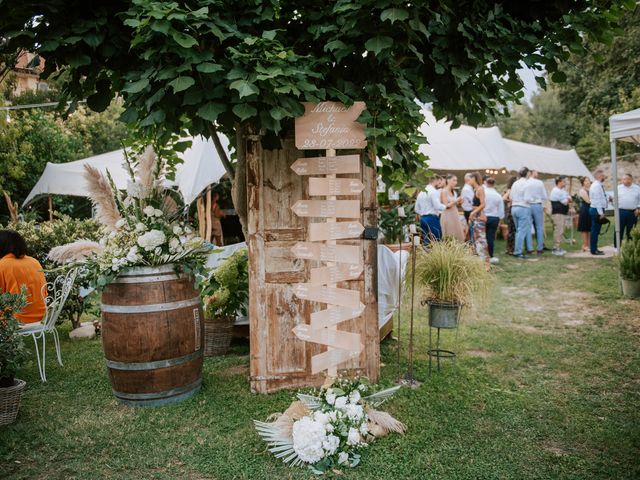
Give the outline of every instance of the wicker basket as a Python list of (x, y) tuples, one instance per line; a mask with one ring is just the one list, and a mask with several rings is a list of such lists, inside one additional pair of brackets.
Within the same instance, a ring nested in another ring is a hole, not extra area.
[(13, 423), (17, 417), (23, 393), (26, 385), (25, 381), (15, 378), (14, 385), (10, 387), (0, 388), (0, 425), (7, 425)]
[(231, 316), (215, 317), (214, 319), (205, 318), (204, 325), (204, 336), (205, 356), (213, 356), (225, 354), (228, 350), (232, 339), (234, 319)]

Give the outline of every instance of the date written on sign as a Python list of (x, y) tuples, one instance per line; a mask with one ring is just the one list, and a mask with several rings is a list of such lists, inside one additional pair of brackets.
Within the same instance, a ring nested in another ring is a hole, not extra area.
[(362, 265), (351, 265), (346, 264), (342, 265), (338, 265), (314, 268), (311, 269), (310, 283), (315, 284), (327, 284), (340, 282), (358, 278), (363, 270)]
[(364, 186), (361, 181), (354, 179), (336, 178), (338, 179), (310, 177), (309, 180), (309, 195), (314, 196), (329, 196), (352, 195), (358, 195), (364, 190)]
[(309, 241), (319, 241), (334, 240), (356, 238), (360, 236), (364, 230), (363, 225), (359, 222), (330, 222), (326, 223), (309, 223)]
[(330, 245), (308, 242), (298, 242), (292, 247), (291, 251), (296, 258), (307, 260), (313, 260), (325, 262), (333, 262), (357, 265), (361, 265), (362, 252), (360, 246), (340, 245)]
[(298, 216), (303, 217), (317, 217), (356, 218), (360, 217), (360, 200), (299, 200), (291, 207), (293, 212)]
[(316, 312), (311, 313), (311, 325), (314, 329), (334, 326), (344, 321), (359, 317), (361, 316), (365, 308), (364, 304), (360, 303), (358, 307), (333, 307)]
[(293, 290), (295, 295), (299, 298), (305, 300), (353, 308), (358, 307), (360, 303), (360, 292), (357, 290), (353, 290), (330, 287), (325, 287), (309, 284), (297, 284)]
[(291, 168), (297, 175), (316, 175), (360, 173), (360, 155), (345, 155), (333, 157), (319, 157), (299, 158), (292, 164)]

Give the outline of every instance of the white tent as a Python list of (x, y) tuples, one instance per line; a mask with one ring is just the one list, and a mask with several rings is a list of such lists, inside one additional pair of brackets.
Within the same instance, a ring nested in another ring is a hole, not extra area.
[(618, 203), (618, 180), (617, 163), (616, 140), (640, 143), (640, 109), (636, 109), (631, 111), (620, 114), (612, 115), (609, 120), (610, 128), (611, 157), (612, 165), (612, 173), (614, 197), (614, 223), (616, 243), (616, 251), (620, 246), (619, 206)]
[(524, 143), (503, 138), (498, 127), (476, 128), (464, 125), (456, 129), (451, 129), (451, 122), (437, 121), (430, 111), (422, 111), (426, 119), (420, 130), (429, 143), (421, 145), (420, 151), (429, 157), (429, 167), (434, 170), (456, 171), (491, 170), (517, 171), (524, 166), (544, 174), (574, 176), (591, 176), (588, 170), (574, 150), (563, 150)]
[[(88, 197), (88, 192), (86, 182), (84, 178), (84, 165), (89, 164), (104, 173), (108, 170), (113, 178), (115, 185), (120, 189), (125, 189), (129, 176), (123, 166), (124, 154), (122, 150), (107, 153), (71, 162), (60, 164), (47, 163), (42, 175), (23, 203), (23, 207), (41, 196), (55, 194)], [(180, 155), (184, 163), (177, 166), (175, 183), (182, 195), (186, 204), (190, 203), (208, 186), (219, 181), (226, 172), (211, 140), (198, 136), (192, 138), (192, 146)], [(224, 148), (228, 150), (228, 141), (225, 136), (220, 136), (221, 141)]]
[(504, 141), (511, 152), (512, 157), (517, 164), (519, 168), (524, 167), (549, 175), (582, 176), (592, 178), (591, 174), (574, 149), (568, 150), (563, 150), (525, 143), (504, 138)]

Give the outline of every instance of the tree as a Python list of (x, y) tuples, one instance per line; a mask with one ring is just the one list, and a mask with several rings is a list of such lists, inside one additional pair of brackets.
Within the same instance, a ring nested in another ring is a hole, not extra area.
[(122, 119), (160, 141), (184, 129), (216, 139), (218, 130), (235, 140), (237, 155), (235, 166), (226, 158), (218, 141), (217, 147), (234, 182), (234, 203), (242, 220), (246, 219), (244, 144), (249, 135), (260, 134), (265, 147), (278, 147), (280, 138), (303, 111), (300, 101), (340, 100), (346, 103), (364, 99), (368, 107), (359, 120), (366, 123), (371, 154), (382, 157), (381, 174), (396, 183), (410, 177), (425, 160), (418, 152), (419, 143), (425, 141), (416, 133), (423, 120), (417, 101), (431, 103), (436, 117), (461, 115), (475, 124), (502, 111), (504, 104), (522, 99), (522, 83), (516, 72), (521, 63), (550, 72), (559, 81), (558, 62), (568, 57), (568, 50), (583, 52), (585, 38), (601, 41), (610, 38), (620, 13), (636, 4), (631, 0), (545, 2), (540, 0), (500, 3), (481, 0), (447, 0), (406, 3), (399, 0), (338, 0), (330, 3), (313, 0), (196, 0), (181, 2), (146, 0), (95, 2), (53, 0), (38, 3), (18, 2), (3, 12), (1, 31), (6, 32), (0, 53), (9, 54), (23, 48), (42, 54), (47, 59), (45, 75), (62, 73), (65, 94), (71, 99), (85, 98), (92, 109), (104, 109), (119, 91), (126, 107)]

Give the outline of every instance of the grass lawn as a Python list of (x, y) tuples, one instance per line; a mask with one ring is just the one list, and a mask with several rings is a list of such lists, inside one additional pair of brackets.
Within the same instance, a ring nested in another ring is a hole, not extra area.
[[(363, 452), (362, 465), (341, 475), (342, 479), (640, 479), (640, 338), (640, 303), (620, 298), (613, 260), (556, 258), (548, 255), (524, 262), (505, 257), (496, 270), (496, 279), (490, 303), (465, 320), (457, 335), (445, 338), (460, 355), (456, 363), (445, 363), (441, 372), (428, 378), (426, 357), (427, 335), (425, 310), (417, 308), (415, 374), (423, 385), (417, 390), (402, 389), (384, 408), (409, 426), (407, 435), (383, 437)], [(251, 419), (264, 419), (271, 413), (284, 410), (292, 399), (292, 391), (265, 396), (248, 393), (249, 344), (238, 342), (227, 356), (206, 359), (203, 392), (182, 404), (152, 409), (134, 409), (118, 405), (111, 394), (99, 341), (68, 341), (68, 327), (62, 327), (64, 368), (53, 362), (54, 349), (48, 349), (47, 385), (40, 384), (34, 360), (20, 374), (29, 383), (16, 424), (0, 428), (0, 479), (144, 479), (265, 479), (314, 478), (306, 469), (290, 469), (271, 456), (253, 429)], [(382, 383), (389, 386), (395, 380), (396, 341), (386, 340), (382, 346)]]

